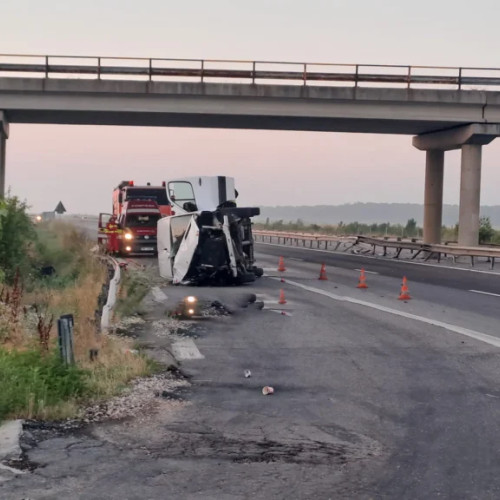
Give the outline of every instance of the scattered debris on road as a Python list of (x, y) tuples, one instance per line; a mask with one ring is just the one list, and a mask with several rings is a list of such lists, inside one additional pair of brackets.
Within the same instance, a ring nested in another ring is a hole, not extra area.
[(262, 394), (265, 395), (270, 395), (274, 393), (274, 388), (270, 386), (264, 386), (262, 389)]

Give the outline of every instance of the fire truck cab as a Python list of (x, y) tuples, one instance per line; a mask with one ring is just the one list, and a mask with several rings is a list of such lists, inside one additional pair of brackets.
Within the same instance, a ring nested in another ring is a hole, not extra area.
[[(121, 255), (134, 254), (153, 254), (157, 252), (157, 223), (162, 217), (158, 204), (152, 200), (133, 199), (122, 204), (121, 212), (117, 217), (117, 221), (120, 231), (118, 236), (119, 242), (119, 252)], [(98, 235), (98, 242), (103, 245), (107, 244), (107, 239), (106, 226), (112, 214), (101, 213), (99, 216)]]

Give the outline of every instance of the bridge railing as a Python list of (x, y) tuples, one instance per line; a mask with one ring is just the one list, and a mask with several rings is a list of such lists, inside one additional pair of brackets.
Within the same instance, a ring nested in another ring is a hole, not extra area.
[(199, 59), (149, 58), (108, 57), (92, 56), (30, 55), (0, 54), (0, 77), (26, 76), (44, 78), (138, 79), (149, 81), (183, 80), (200, 82), (227, 81), (252, 84), (283, 83), (307, 86), (323, 85), (361, 87), (374, 86), (388, 86), (408, 88), (450, 88), (462, 90), (482, 90), (500, 86), (500, 68), (459, 67), (404, 65), (348, 64), (262, 61)]

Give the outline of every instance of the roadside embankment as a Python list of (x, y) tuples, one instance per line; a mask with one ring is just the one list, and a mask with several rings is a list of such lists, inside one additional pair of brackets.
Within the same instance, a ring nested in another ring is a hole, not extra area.
[[(54, 419), (73, 417), (77, 415), (82, 404), (111, 396), (119, 392), (128, 381), (135, 377), (152, 373), (152, 365), (142, 354), (130, 355), (134, 343), (130, 339), (100, 334), (99, 311), (103, 304), (102, 291), (109, 278), (108, 268), (105, 262), (91, 251), (94, 244), (82, 232), (67, 224), (57, 221), (36, 227), (36, 234), (26, 247), (30, 260), (9, 280), (5, 279), (0, 286), (0, 395), (0, 420), (11, 418)], [(65, 365), (60, 359), (57, 342), (57, 317), (70, 313), (74, 318), (74, 365)]]

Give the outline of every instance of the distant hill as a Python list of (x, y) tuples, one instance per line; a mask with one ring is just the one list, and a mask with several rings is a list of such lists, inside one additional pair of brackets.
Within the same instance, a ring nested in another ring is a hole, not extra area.
[[(353, 222), (368, 223), (379, 223), (388, 222), (392, 224), (404, 224), (413, 217), (421, 227), (423, 223), (423, 205), (419, 204), (385, 203), (352, 203), (354, 204), (303, 206), (289, 206), (261, 207), (261, 215), (254, 220), (264, 223), (267, 217), (272, 221), (282, 220), (286, 222), (293, 221), (300, 219), (305, 223), (330, 224), (336, 225), (341, 221), (345, 223)], [(459, 212), (458, 205), (443, 205), (443, 225), (452, 226), (458, 222)], [(500, 206), (482, 206), (481, 211), (481, 216), (489, 216), (494, 227), (500, 228)]]

